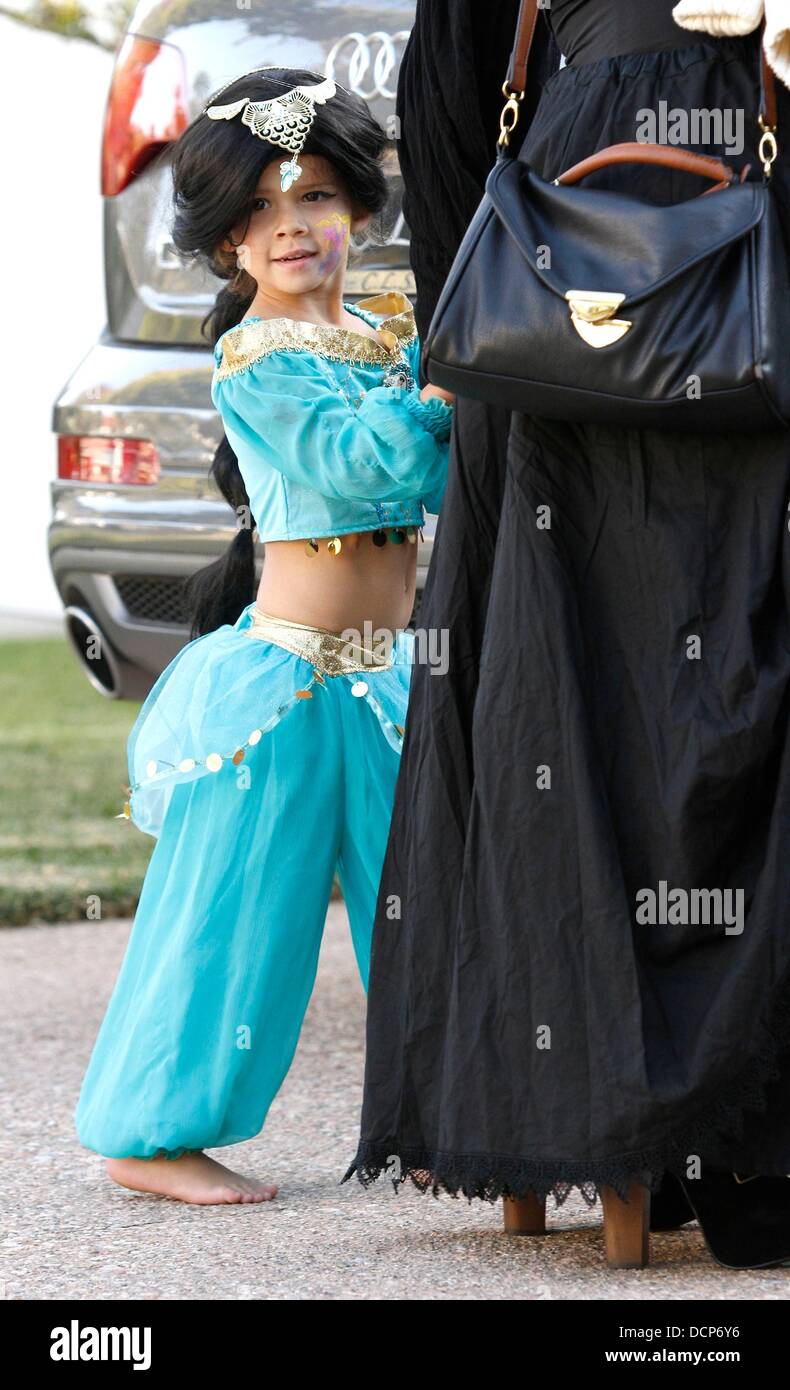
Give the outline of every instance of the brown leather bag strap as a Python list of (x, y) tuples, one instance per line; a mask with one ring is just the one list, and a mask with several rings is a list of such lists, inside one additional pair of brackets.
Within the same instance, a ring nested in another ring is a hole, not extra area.
[(767, 61), (764, 43), (765, 20), (764, 18), (760, 29), (762, 88), (762, 101), (765, 123), (771, 128), (775, 130), (777, 125), (777, 105), (775, 79), (773, 71)]
[(554, 182), (563, 185), (572, 184), (608, 165), (633, 162), (658, 165), (695, 174), (726, 184), (736, 180), (735, 171), (720, 159), (654, 143), (637, 142), (620, 143), (605, 148), (582, 160), (561, 174)]
[[(505, 85), (513, 92), (523, 94), (526, 87), (527, 64), (534, 36), (540, 4), (538, 0), (521, 0), (517, 22), (514, 46), (511, 53)], [(764, 122), (768, 127), (775, 128), (777, 123), (776, 86), (773, 72), (767, 62), (764, 44), (765, 18), (760, 27), (761, 66)]]
[(515, 40), (510, 59), (506, 81), (511, 90), (523, 94), (525, 90), (528, 59), (536, 28), (539, 6), (538, 0), (521, 0), (517, 22)]

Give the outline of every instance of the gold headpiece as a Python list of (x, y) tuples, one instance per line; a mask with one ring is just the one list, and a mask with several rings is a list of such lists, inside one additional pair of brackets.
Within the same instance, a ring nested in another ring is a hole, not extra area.
[[(245, 97), (226, 105), (212, 105), (204, 108), (204, 114), (215, 120), (229, 120), (240, 114), (242, 121), (257, 137), (291, 151), (293, 158), (280, 164), (281, 190), (286, 191), (304, 172), (297, 159), (315, 117), (316, 103), (323, 104), (335, 94), (338, 86), (332, 78), (325, 77), (312, 86), (300, 85), (277, 97), (255, 101)], [(277, 69), (277, 64), (252, 70), (256, 72)], [(216, 96), (240, 79), (236, 78), (220, 90)]]

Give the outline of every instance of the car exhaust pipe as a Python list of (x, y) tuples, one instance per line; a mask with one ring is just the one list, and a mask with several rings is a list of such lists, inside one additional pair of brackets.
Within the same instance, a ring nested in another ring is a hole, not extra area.
[(118, 698), (122, 687), (122, 674), (118, 656), (93, 617), (87, 610), (76, 605), (67, 605), (64, 610), (66, 632), (90, 682), (97, 691), (108, 698)]

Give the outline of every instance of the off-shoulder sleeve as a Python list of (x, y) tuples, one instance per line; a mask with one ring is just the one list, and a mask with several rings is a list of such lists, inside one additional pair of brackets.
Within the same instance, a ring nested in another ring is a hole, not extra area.
[(274, 350), (240, 370), (226, 375), (214, 373), (211, 395), (234, 451), (254, 451), (289, 479), (330, 497), (390, 502), (427, 498), (428, 510), (438, 510), (446, 479), (452, 408), (436, 397), (421, 402), (418, 388), (376, 386), (367, 390), (357, 409), (341, 398), (331, 367), (315, 355)]

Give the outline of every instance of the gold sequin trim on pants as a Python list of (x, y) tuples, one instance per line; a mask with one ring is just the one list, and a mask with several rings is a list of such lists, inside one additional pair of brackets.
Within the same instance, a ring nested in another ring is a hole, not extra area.
[(364, 671), (369, 673), (373, 668), (390, 669), (393, 661), (336, 632), (267, 614), (255, 606), (251, 610), (252, 624), (243, 630), (246, 636), (270, 641), (305, 659), (324, 675), (333, 676)]

